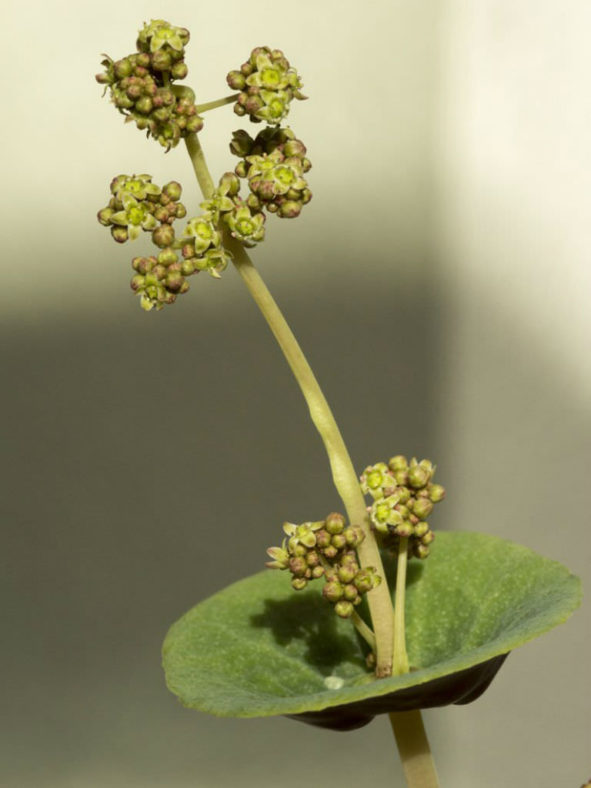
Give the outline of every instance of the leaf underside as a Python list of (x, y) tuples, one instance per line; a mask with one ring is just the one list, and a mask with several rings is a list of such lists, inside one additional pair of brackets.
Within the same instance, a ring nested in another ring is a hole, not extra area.
[(405, 675), (376, 680), (366, 667), (367, 648), (349, 621), (340, 620), (320, 594), (321, 580), (302, 592), (293, 592), (287, 572), (267, 570), (235, 583), (194, 607), (170, 628), (163, 646), (163, 663), (168, 687), (188, 707), (220, 716), (251, 717), (278, 715), (303, 715), (369, 699), (376, 699), (404, 689), (408, 697), (410, 688), (426, 696), (419, 706), (441, 705), (429, 702), (430, 689), (453, 679), (453, 674), (472, 675), (476, 666), (492, 660), (486, 668), (491, 679), (505, 654), (566, 620), (581, 602), (580, 581), (558, 562), (546, 559), (527, 548), (484, 534), (465, 532), (439, 532), (428, 560), (409, 563), (406, 604), (407, 643), (411, 672)]

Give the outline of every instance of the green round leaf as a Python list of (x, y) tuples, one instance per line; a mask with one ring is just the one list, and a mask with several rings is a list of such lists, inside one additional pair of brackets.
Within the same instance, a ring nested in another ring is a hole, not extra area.
[(322, 580), (302, 592), (293, 592), (287, 572), (266, 570), (232, 585), (194, 607), (171, 627), (163, 645), (163, 663), (168, 687), (188, 707), (221, 716), (252, 717), (317, 711), (387, 694), (453, 674), (506, 653), (565, 621), (581, 602), (580, 581), (559, 563), (544, 558), (527, 548), (484, 534), (464, 532), (439, 532), (428, 560), (409, 563), (406, 606), (407, 642), (411, 673), (376, 681), (364, 665), (367, 649), (350, 622), (339, 619), (320, 593)]

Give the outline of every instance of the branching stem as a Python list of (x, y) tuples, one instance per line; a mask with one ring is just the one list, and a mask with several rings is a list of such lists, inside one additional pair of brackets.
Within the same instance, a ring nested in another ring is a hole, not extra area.
[[(232, 254), (234, 265), (270, 327), (300, 387), (308, 405), (311, 418), (322, 439), (329, 458), (334, 484), (344, 504), (350, 523), (360, 526), (366, 537), (357, 549), (361, 567), (372, 567), (385, 580), (385, 575), (378, 547), (370, 528), (365, 503), (354, 468), (334, 417), (310, 366), (289, 326), (255, 267), (241, 244), (225, 232), (224, 244)], [(391, 601), (386, 581), (366, 594), (376, 640), (376, 676), (381, 677), (391, 675), (393, 654), (393, 617)], [(191, 134), (186, 137), (187, 148), (201, 189), (205, 198), (209, 199), (215, 189), (197, 134)]]
[(231, 103), (235, 103), (239, 95), (240, 94), (236, 93), (226, 97), (198, 105), (196, 105), (196, 112), (200, 115), (205, 112), (214, 109)]

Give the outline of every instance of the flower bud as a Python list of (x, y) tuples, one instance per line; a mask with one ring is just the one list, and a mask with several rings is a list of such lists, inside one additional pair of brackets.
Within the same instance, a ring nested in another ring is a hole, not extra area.
[(445, 489), (442, 485), (436, 484), (430, 484), (428, 487), (428, 491), (429, 499), (434, 503), (439, 502), (444, 499), (446, 493)]
[(326, 524), (325, 529), (331, 534), (340, 534), (344, 530), (345, 524), (345, 519), (343, 515), (338, 513), (332, 513), (327, 516), (326, 520)]
[(433, 503), (428, 499), (421, 497), (416, 500), (413, 506), (412, 511), (415, 516), (422, 520), (429, 516), (433, 509)]
[(296, 218), (301, 214), (302, 206), (300, 202), (293, 200), (285, 200), (280, 204), (278, 212), (278, 216), (281, 218)]
[(185, 78), (188, 74), (188, 68), (184, 62), (178, 61), (172, 65), (171, 70), (171, 78), (175, 80), (181, 80)]
[(333, 603), (337, 602), (342, 598), (343, 594), (343, 586), (338, 581), (334, 580), (335, 581), (330, 581), (325, 584), (322, 592), (324, 597)]
[(246, 86), (246, 81), (244, 76), (241, 71), (235, 70), (231, 70), (227, 75), (226, 79), (228, 86), (234, 90), (243, 90)]
[(290, 558), (289, 564), (289, 568), (292, 574), (297, 577), (300, 577), (305, 575), (307, 568), (307, 564), (305, 558), (301, 556)]
[(327, 547), (331, 544), (331, 535), (324, 529), (320, 529), (316, 534), (316, 543), (319, 548), (323, 549)]
[(169, 224), (162, 224), (155, 229), (152, 234), (152, 239), (155, 245), (161, 248), (172, 246), (175, 239), (175, 231)]
[(338, 567), (337, 572), (338, 579), (343, 583), (351, 583), (355, 577), (357, 572), (357, 568), (351, 564), (346, 564)]
[(353, 603), (343, 600), (340, 601), (335, 604), (335, 611), (339, 617), (344, 618), (350, 618), (354, 611)]
[(419, 489), (423, 487), (428, 483), (430, 475), (426, 469), (419, 465), (414, 466), (409, 468), (408, 473), (408, 482), (410, 486), (416, 489)]
[(166, 184), (162, 187), (162, 192), (173, 201), (177, 202), (180, 198), (182, 193), (182, 188), (181, 184), (175, 181), (171, 181)]
[(332, 545), (338, 550), (343, 549), (347, 544), (346, 538), (344, 534), (336, 534), (332, 536), (331, 541)]
[(354, 584), (350, 583), (345, 585), (343, 589), (343, 595), (344, 599), (351, 602), (355, 602), (359, 594), (358, 590)]
[(232, 136), (232, 140), (230, 144), (230, 149), (233, 154), (242, 158), (250, 154), (252, 150), (254, 142), (253, 140), (247, 132), (243, 130), (238, 130), (233, 132)]
[(203, 118), (198, 115), (194, 115), (188, 119), (185, 128), (188, 133), (198, 133), (203, 128), (204, 124)]
[(169, 291), (176, 292), (180, 291), (184, 281), (184, 277), (182, 275), (180, 271), (173, 271), (168, 273), (165, 280), (166, 286)]
[(391, 457), (388, 463), (390, 469), (394, 471), (407, 470), (408, 464), (406, 457), (402, 455), (398, 455)]
[(126, 227), (124, 227), (113, 225), (111, 228), (111, 233), (114, 240), (119, 243), (125, 243), (128, 239), (128, 232)]
[(415, 525), (414, 530), (414, 536), (420, 539), (422, 537), (429, 531), (429, 526), (427, 522), (420, 522)]
[(98, 221), (104, 226), (108, 226), (111, 224), (110, 220), (111, 216), (116, 212), (109, 207), (104, 207), (106, 208), (101, 209), (97, 214)]
[(304, 578), (292, 578), (291, 584), (294, 590), (299, 591), (304, 590), (309, 582)]
[(240, 190), (240, 181), (236, 174), (232, 172), (225, 172), (220, 179), (219, 184), (220, 192), (231, 197), (236, 196)]
[(131, 289), (136, 292), (144, 287), (144, 278), (141, 274), (137, 274), (131, 278), (130, 285)]
[(427, 558), (430, 552), (429, 547), (421, 543), (418, 543), (413, 546), (413, 552), (415, 556), (420, 559), (424, 559)]
[(191, 258), (183, 260), (181, 267), (181, 273), (185, 276), (189, 276), (193, 274), (196, 270), (195, 263), (195, 259)]

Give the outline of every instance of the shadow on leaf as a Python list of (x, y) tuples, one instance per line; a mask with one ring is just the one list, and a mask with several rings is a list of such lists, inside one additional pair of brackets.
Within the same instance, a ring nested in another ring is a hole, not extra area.
[(302, 645), (302, 658), (324, 675), (330, 675), (336, 667), (346, 662), (359, 666), (365, 666), (365, 659), (361, 644), (356, 643), (355, 639), (338, 632), (338, 619), (332, 608), (321, 595), (313, 591), (298, 593), (284, 600), (264, 599), (264, 612), (250, 617), (251, 626), (270, 629), (277, 644), (283, 647), (296, 641), (300, 641)]

